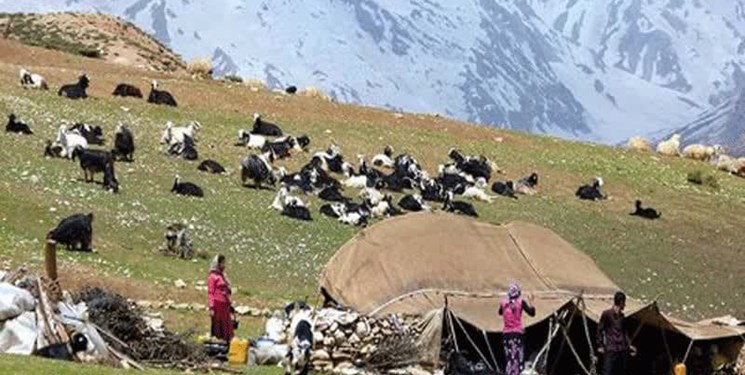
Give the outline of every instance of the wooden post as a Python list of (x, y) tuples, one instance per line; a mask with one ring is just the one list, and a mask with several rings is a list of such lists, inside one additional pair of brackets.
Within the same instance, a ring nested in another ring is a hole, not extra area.
[(57, 270), (56, 253), (56, 241), (49, 239), (45, 240), (45, 266), (47, 277), (54, 283), (56, 283), (58, 278)]

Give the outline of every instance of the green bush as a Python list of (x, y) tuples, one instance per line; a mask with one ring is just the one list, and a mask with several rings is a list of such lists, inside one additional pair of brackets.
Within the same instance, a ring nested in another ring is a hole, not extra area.
[(243, 80), (240, 76), (231, 74), (227, 75), (225, 75), (222, 79), (229, 82), (238, 83), (242, 83), (243, 81)]

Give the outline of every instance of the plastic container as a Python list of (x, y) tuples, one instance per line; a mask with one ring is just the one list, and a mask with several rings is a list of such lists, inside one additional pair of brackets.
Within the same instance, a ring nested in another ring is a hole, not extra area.
[(230, 343), (228, 354), (228, 360), (229, 364), (234, 365), (246, 364), (249, 344), (248, 340), (244, 340), (234, 337)]
[(677, 375), (686, 375), (687, 373), (687, 369), (685, 364), (683, 363), (679, 363), (675, 365), (674, 370), (674, 374)]

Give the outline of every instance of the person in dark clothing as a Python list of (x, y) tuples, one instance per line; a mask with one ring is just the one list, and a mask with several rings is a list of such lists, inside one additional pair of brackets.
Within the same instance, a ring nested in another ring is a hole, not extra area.
[(536, 311), (532, 303), (533, 299), (532, 296), (528, 296), (529, 303), (521, 298), (521, 291), (519, 286), (515, 283), (511, 283), (508, 288), (508, 298), (503, 299), (500, 304), (498, 314), (502, 316), (504, 321), (503, 334), (503, 342), (506, 360), (507, 361), (505, 372), (508, 375), (518, 375), (522, 372), (524, 365), (524, 344), (523, 340), (524, 330), (522, 322), (522, 312), (524, 311), (531, 317), (535, 316)]
[(597, 339), (598, 352), (603, 356), (603, 375), (626, 375), (627, 355), (636, 356), (636, 349), (632, 344), (625, 330), (624, 323), (625, 317), (622, 311), (625, 309), (626, 295), (622, 292), (617, 292), (614, 297), (614, 303), (613, 307), (603, 312), (598, 326)]

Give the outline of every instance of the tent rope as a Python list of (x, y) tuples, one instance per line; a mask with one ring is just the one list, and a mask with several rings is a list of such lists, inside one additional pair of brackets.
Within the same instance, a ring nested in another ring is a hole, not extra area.
[(694, 340), (691, 339), (688, 346), (686, 351), (682, 362), (685, 363), (686, 363), (691, 350), (694, 343)]
[[(534, 371), (537, 366), (538, 362), (543, 358), (543, 362), (547, 363), (549, 355), (550, 345), (558, 333), (560, 327), (556, 322), (564, 318), (559, 318), (555, 312), (552, 318), (549, 322), (549, 328), (547, 340), (546, 342), (537, 355), (535, 361), (531, 365), (531, 370)], [(562, 315), (566, 316), (566, 310), (562, 311)]]
[(484, 337), (485, 342), (486, 342), (489, 353), (494, 363), (495, 367), (495, 368), (499, 369), (500, 368), (497, 360), (487, 335), (486, 331), (482, 329), (482, 333)]
[(455, 320), (458, 324), (465, 335), (470, 344), (471, 344), (476, 351), (484, 362), (485, 363), (486, 363), (490, 370), (494, 370), (488, 360), (479, 349), (468, 333), (463, 325), (457, 317), (455, 317)]
[(668, 343), (664, 328), (660, 326), (660, 331), (663, 339), (663, 343), (665, 347), (671, 369), (674, 365), (671, 352)]
[(590, 354), (591, 364), (591, 371), (593, 375), (596, 373), (597, 363), (598, 359), (595, 354), (595, 350), (592, 342), (591, 337), (589, 330), (589, 326), (587, 321), (586, 306), (584, 299), (580, 295), (577, 299), (578, 305), (576, 306), (581, 306), (581, 312), (585, 334), (587, 341)]
[(448, 318), (449, 325), (448, 323), (451, 333), (456, 350), (456, 352), (460, 352), (460, 350), (454, 328), (450, 311), (446, 309), (446, 313)]

